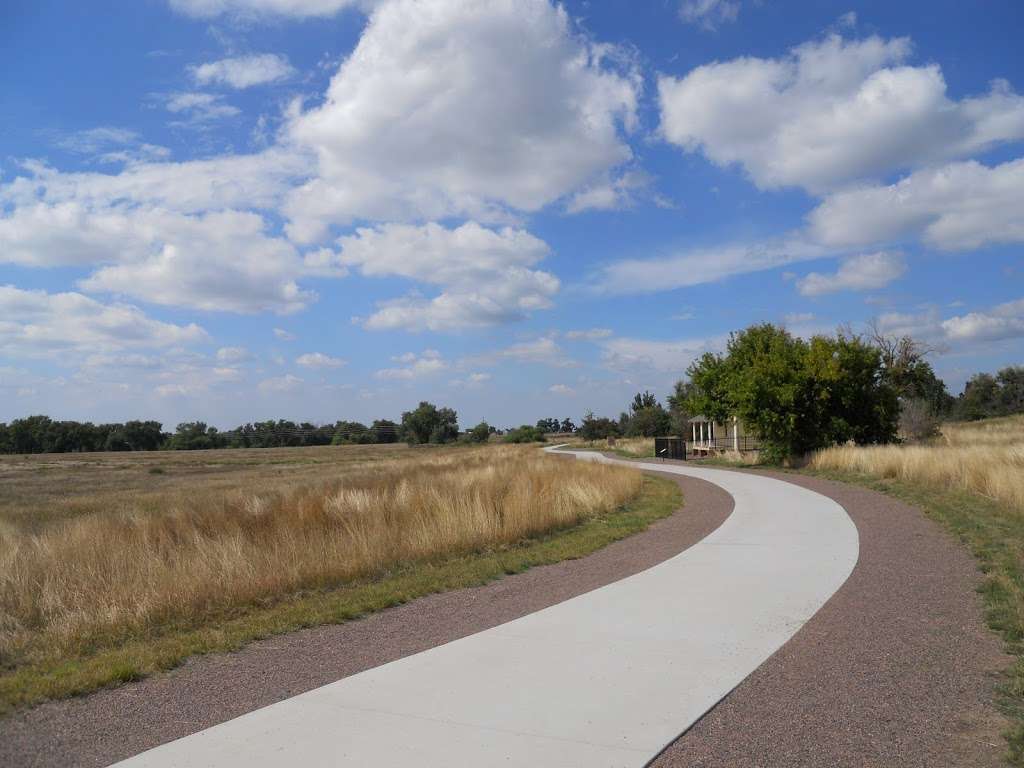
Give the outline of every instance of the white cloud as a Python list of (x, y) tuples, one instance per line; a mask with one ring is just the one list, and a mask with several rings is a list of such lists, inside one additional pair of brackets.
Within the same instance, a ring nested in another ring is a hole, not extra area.
[(821, 242), (837, 246), (855, 246), (919, 235), (929, 244), (948, 250), (972, 249), (991, 243), (1024, 242), (1024, 219), (1021, 202), (1024, 198), (1024, 158), (991, 167), (972, 161), (954, 163), (942, 167), (918, 171), (890, 186), (872, 186), (834, 193), (809, 215), (809, 229)]
[(86, 156), (100, 163), (123, 163), (161, 160), (170, 156), (170, 150), (165, 147), (142, 142), (135, 132), (127, 129), (109, 126), (101, 126), (72, 133), (58, 135), (53, 144), (64, 150)]
[(451, 386), (455, 387), (476, 388), (481, 386), (492, 378), (491, 373), (481, 372), (474, 372), (461, 379), (454, 379), (449, 382)]
[(934, 307), (919, 314), (885, 313), (878, 318), (879, 328), (885, 333), (895, 335), (909, 335), (917, 338), (946, 343), (952, 346), (960, 346), (1011, 339), (1024, 338), (1024, 297), (1017, 300), (1003, 303), (982, 311), (977, 311), (945, 318)]
[(715, 337), (706, 339), (693, 339), (662, 341), (631, 338), (613, 338), (604, 342), (602, 358), (605, 366), (613, 370), (633, 374), (639, 372), (643, 374), (654, 373), (682, 376), (691, 363), (707, 351), (715, 351), (724, 347), (725, 339)]
[(973, 312), (965, 315), (952, 317), (941, 322), (946, 337), (952, 341), (992, 341), (1024, 337), (1024, 299), (1013, 301), (998, 305), (987, 312)]
[(164, 96), (164, 106), (169, 112), (187, 117), (191, 123), (204, 123), (241, 114), (236, 106), (224, 103), (222, 96), (203, 92), (178, 92)]
[(247, 17), (277, 16), (303, 18), (332, 16), (344, 9), (352, 7), (368, 7), (372, 4), (371, 0), (170, 0), (171, 7), (184, 14), (199, 18), (211, 18), (222, 15), (231, 15)]
[[(303, 274), (302, 260), (288, 241), (266, 235), (264, 218), (255, 213), (224, 211), (195, 217), (169, 216), (163, 222), (170, 225), (151, 242), (149, 252), (126, 262), (102, 267), (80, 282), (81, 288), (130, 296), (157, 304), (195, 308), (205, 310), (249, 313), (269, 310), (283, 314), (300, 310), (316, 299), (314, 293), (300, 288), (295, 280)], [(144, 220), (146, 216), (136, 215), (132, 221)]]
[(852, 181), (877, 178), (889, 172), (971, 155), (1004, 142), (1024, 138), (1024, 98), (1013, 92), (1006, 81), (994, 81), (989, 93), (956, 101), (946, 97), (946, 84), (938, 65), (910, 66), (911, 42), (905, 38), (885, 40), (876, 36), (853, 42), (834, 35), (795, 47), (788, 56), (779, 59), (741, 58), (699, 66), (682, 78), (661, 75), (658, 82), (662, 136), (691, 153), (699, 150), (717, 165), (740, 164), (760, 188), (796, 185), (818, 193)]
[(260, 391), (266, 393), (283, 393), (292, 392), (300, 388), (303, 384), (304, 380), (291, 374), (287, 374), (281, 377), (273, 377), (262, 381), (257, 385)]
[(189, 71), (193, 79), (200, 85), (221, 84), (238, 89), (244, 89), (254, 86), (278, 82), (292, 76), (296, 72), (285, 56), (270, 53), (228, 58), (189, 67)]
[(504, 348), (488, 353), (471, 357), (462, 362), (469, 364), (484, 365), (493, 365), (506, 361), (513, 361), (523, 363), (536, 363), (556, 367), (573, 367), (578, 363), (571, 359), (552, 337), (544, 336), (533, 340), (516, 343)]
[(836, 273), (826, 274), (811, 272), (797, 282), (797, 288), (803, 296), (816, 296), (846, 290), (860, 291), (883, 288), (906, 273), (906, 265), (901, 253), (882, 251), (875, 253), (863, 254), (847, 258), (841, 264)]
[(556, 384), (549, 387), (549, 392), (556, 394), (571, 396), (576, 394), (576, 390), (571, 387), (564, 384)]
[(345, 365), (347, 361), (318, 352), (303, 354), (296, 359), (296, 363), (301, 366), (309, 368), (337, 368)]
[(736, 21), (738, 16), (741, 4), (738, 0), (683, 0), (679, 11), (681, 19), (685, 22), (698, 25), (707, 30), (713, 30), (722, 24)]
[(566, 209), (569, 213), (578, 213), (589, 210), (605, 211), (628, 208), (636, 202), (637, 192), (651, 185), (651, 177), (642, 171), (631, 170), (611, 179), (602, 181), (577, 192), (569, 199)]
[(599, 292), (612, 295), (657, 292), (718, 281), (736, 275), (774, 268), (796, 262), (829, 255), (825, 249), (798, 236), (783, 240), (757, 244), (744, 243), (689, 249), (673, 255), (646, 259), (625, 259), (606, 265), (597, 276), (594, 285)]
[(613, 47), (596, 44), (574, 32), (567, 12), (545, 0), (483, 0), (467, 4), (446, 0), (388, 0), (374, 10), (355, 50), (341, 65), (328, 90), (325, 103), (294, 118), (290, 137), (318, 154), (320, 176), (294, 192), (286, 209), (293, 220), (288, 232), (302, 242), (319, 239), (329, 224), (344, 224), (358, 218), (389, 221), (435, 219), (457, 215), (492, 221), (508, 219), (509, 211), (535, 211), (630, 161), (633, 154), (619, 132), (635, 127), (640, 78), (631, 61)]
[(448, 363), (442, 359), (440, 353), (435, 350), (427, 349), (420, 356), (413, 353), (408, 353), (393, 358), (393, 361), (401, 363), (400, 367), (379, 370), (374, 374), (377, 378), (385, 380), (411, 380), (438, 373), (448, 368)]
[(278, 328), (274, 328), (273, 333), (276, 338), (282, 341), (294, 341), (297, 337), (293, 334), (284, 329)]
[(433, 298), (413, 296), (382, 302), (375, 313), (363, 322), (367, 329), (447, 330), (496, 324), (521, 319), (531, 311), (548, 308), (559, 286), (559, 280), (549, 273), (529, 268), (550, 253), (547, 244), (522, 230), (507, 228), (495, 231), (470, 222), (451, 230), (434, 223), (419, 226), (390, 224), (373, 229), (365, 228), (339, 240), (338, 265), (356, 267), (366, 277), (396, 276), (442, 287), (441, 293)]
[(247, 349), (243, 347), (222, 347), (216, 351), (216, 358), (219, 363), (230, 364), (241, 362), (249, 359), (250, 355)]
[(207, 333), (196, 324), (177, 325), (152, 319), (137, 308), (126, 304), (104, 304), (81, 294), (72, 292), (50, 293), (40, 290), (23, 290), (9, 285), (0, 287), (0, 353), (16, 356), (49, 356), (68, 353), (110, 353), (133, 348), (167, 347), (201, 342), (207, 339)]
[(566, 338), (572, 340), (586, 340), (593, 341), (610, 337), (613, 333), (611, 329), (605, 328), (592, 328), (583, 330), (570, 330), (565, 333)]
[(102, 210), (127, 213), (136, 208), (161, 208), (183, 213), (193, 213), (225, 208), (276, 209), (290, 185), (310, 172), (309, 157), (289, 149), (275, 148), (251, 155), (225, 155), (202, 160), (134, 164), (115, 174), (93, 172), (63, 173), (37, 161), (26, 161), (21, 164), (23, 173), (0, 187), (0, 203), (19, 207), (43, 204), (77, 203), (87, 211)]

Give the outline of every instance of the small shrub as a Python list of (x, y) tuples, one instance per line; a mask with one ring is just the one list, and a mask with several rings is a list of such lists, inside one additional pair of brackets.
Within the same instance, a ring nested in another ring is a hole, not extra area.
[(503, 441), (507, 443), (521, 443), (546, 442), (546, 438), (543, 432), (535, 426), (523, 425), (521, 427), (511, 430), (504, 436)]

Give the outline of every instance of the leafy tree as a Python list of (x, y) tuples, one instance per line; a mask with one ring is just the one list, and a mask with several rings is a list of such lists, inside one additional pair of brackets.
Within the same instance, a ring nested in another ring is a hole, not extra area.
[(519, 443), (546, 442), (546, 438), (543, 430), (535, 426), (524, 425), (508, 431), (503, 438), (503, 442), (508, 443)]
[(568, 418), (563, 419), (559, 427), (559, 431), (563, 433), (572, 433), (576, 431), (576, 426), (572, 420)]
[(373, 430), (377, 443), (393, 443), (398, 442), (401, 436), (400, 433), (401, 429), (399, 425), (392, 421), (383, 419), (373, 421), (371, 429)]
[(490, 426), (486, 421), (482, 421), (471, 429), (468, 434), (468, 438), (469, 442), (478, 443), (485, 443), (489, 440), (492, 428)]
[(995, 377), (1000, 390), (999, 397), (1000, 410), (1004, 414), (1014, 414), (1024, 412), (1024, 367), (1018, 366), (1012, 366), (1000, 370)]
[(620, 429), (627, 437), (650, 437), (668, 434), (671, 430), (671, 419), (669, 414), (658, 401), (652, 393), (646, 391), (642, 393), (637, 393), (630, 405), (630, 412), (622, 414), (620, 418)]
[(162, 423), (155, 421), (142, 421), (134, 420), (126, 422), (121, 430), (122, 435), (130, 450), (144, 450), (148, 451), (160, 449), (165, 437), (162, 432)]
[(423, 400), (416, 409), (402, 414), (402, 430), (407, 441), (411, 444), (436, 443), (446, 443), (457, 439), (459, 431), (456, 412), (449, 408), (438, 408), (433, 404)]
[(731, 335), (725, 355), (706, 354), (689, 368), (691, 390), (685, 404), (688, 410), (722, 423), (735, 415), (760, 436), (764, 457), (776, 461), (827, 445), (852, 440), (858, 443), (886, 442), (895, 438), (898, 413), (896, 391), (883, 379), (882, 353), (856, 336), (840, 333), (836, 338), (816, 337), (808, 343), (791, 335), (784, 329), (765, 323)]
[(535, 428), (545, 433), (557, 433), (560, 429), (560, 423), (558, 419), (554, 418), (539, 419)]
[(620, 431), (619, 424), (608, 418), (600, 417), (595, 417), (592, 411), (587, 411), (576, 433), (585, 440), (589, 441), (603, 439), (620, 435)]
[(999, 385), (995, 377), (987, 373), (980, 373), (971, 377), (966, 384), (963, 392), (958, 401), (956, 409), (959, 418), (967, 420), (975, 420), (1000, 415), (1001, 411), (999, 406), (1000, 394)]
[(174, 450), (198, 450), (224, 447), (227, 441), (218, 431), (215, 427), (207, 426), (205, 422), (198, 421), (194, 422), (185, 422), (177, 425), (176, 430), (169, 442), (169, 447)]
[(362, 423), (353, 421), (340, 421), (336, 423), (333, 436), (331, 442), (332, 445), (355, 444), (368, 444), (376, 442), (376, 433)]
[(673, 393), (668, 396), (667, 401), (669, 405), (670, 431), (677, 435), (689, 435), (689, 419), (697, 415), (689, 410), (687, 404), (694, 391), (692, 383), (684, 379), (675, 383)]
[[(885, 383), (892, 387), (901, 399), (919, 399), (927, 402), (934, 415), (949, 413), (955, 400), (949, 395), (945, 383), (937, 377), (927, 357), (937, 351), (935, 347), (907, 335), (898, 336), (885, 334), (874, 320), (869, 327), (870, 343), (879, 350), (883, 368), (882, 376)], [(847, 332), (848, 337), (854, 335)]]

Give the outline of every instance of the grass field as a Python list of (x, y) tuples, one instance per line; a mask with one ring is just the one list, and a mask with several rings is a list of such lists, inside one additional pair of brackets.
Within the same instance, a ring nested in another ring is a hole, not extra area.
[(637, 437), (639, 438), (616, 438), (615, 448), (609, 448), (607, 440), (579, 441), (568, 440), (573, 449), (583, 449), (607, 452), (629, 458), (648, 458), (654, 456), (654, 438)]
[(541, 563), (576, 557), (643, 528), (679, 505), (677, 488), (627, 469), (549, 457), (530, 447), (414, 449), (380, 446), (362, 447), (71, 456), (4, 457), (0, 467), (0, 711), (29, 702), (77, 693), (169, 668), (191, 654), (234, 648), (259, 637), (311, 625), (344, 620), (434, 591), (476, 584)]
[(913, 503), (952, 532), (973, 551), (985, 575), (982, 591), (989, 625), (1004, 637), (1008, 651), (1017, 658), (1002, 687), (1002, 703), (1015, 724), (1008, 736), (1011, 764), (1024, 767), (1024, 415), (978, 422), (945, 424), (940, 438), (927, 445), (829, 448), (813, 456), (807, 471), (872, 487)]

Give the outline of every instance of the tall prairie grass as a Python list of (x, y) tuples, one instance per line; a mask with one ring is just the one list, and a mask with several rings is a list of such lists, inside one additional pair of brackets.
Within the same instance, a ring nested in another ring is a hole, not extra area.
[(580, 441), (572, 446), (605, 451), (613, 451), (622, 455), (645, 458), (654, 456), (654, 438), (637, 437), (633, 438), (621, 438), (616, 438), (614, 448), (609, 448), (607, 439), (587, 441)]
[(519, 447), (491, 447), (473, 451), (435, 452), (357, 465), (340, 477), (295, 486), (197, 490), (190, 494), (175, 494), (134, 507), (129, 501), (115, 509), (59, 519), (38, 531), (8, 523), (0, 527), (0, 667), (11, 668), (39, 654), (62, 655), (83, 653), (148, 633), (193, 626), (253, 606), (266, 605), (293, 595), (384, 574), (400, 565), (509, 545), (617, 508), (640, 492), (641, 474), (625, 468), (563, 460)]
[(941, 437), (930, 444), (857, 447), (841, 446), (825, 449), (813, 455), (809, 464), (813, 469), (847, 471), (936, 487), (974, 492), (1024, 512), (1024, 417), (1012, 417), (984, 422), (952, 423), (943, 426)]

